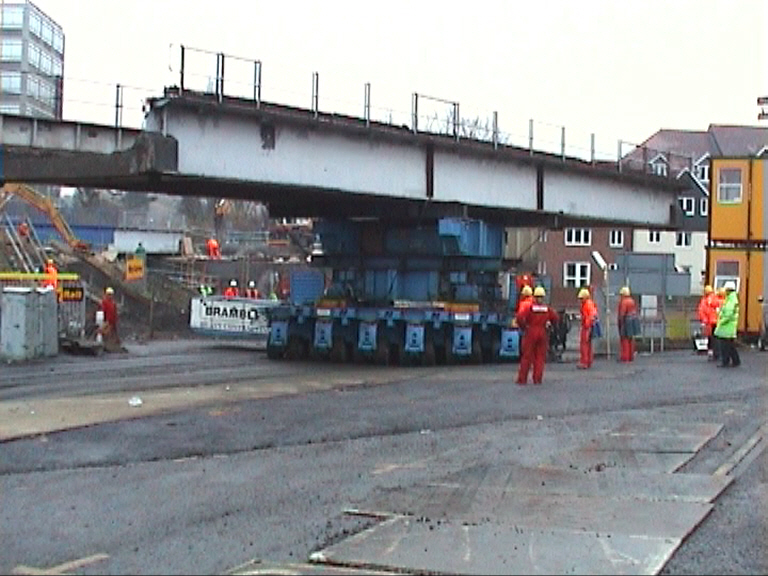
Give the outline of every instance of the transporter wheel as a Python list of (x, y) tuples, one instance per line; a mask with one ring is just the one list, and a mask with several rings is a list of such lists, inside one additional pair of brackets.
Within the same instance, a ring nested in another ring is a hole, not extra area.
[(474, 364), (483, 364), (483, 356), (482, 349), (480, 343), (477, 339), (473, 339), (472, 346), (472, 351), (470, 360)]
[(309, 355), (308, 344), (305, 340), (295, 337), (289, 337), (287, 348), (285, 352), (286, 359), (295, 360), (305, 360)]
[(422, 361), (423, 366), (435, 366), (437, 362), (437, 358), (434, 343), (431, 337), (425, 340)]
[(390, 363), (390, 351), (389, 344), (384, 337), (379, 337), (377, 341), (377, 347), (374, 356), (375, 363), (381, 365), (388, 366)]
[(282, 347), (273, 346), (268, 344), (266, 349), (267, 357), (271, 360), (275, 360), (282, 359), (285, 351)]
[(348, 359), (347, 348), (346, 344), (342, 338), (334, 338), (332, 346), (330, 352), (330, 360), (335, 363), (346, 363)]
[(482, 348), (483, 360), (484, 363), (496, 363), (500, 361), (500, 357), (499, 353), (500, 349), (500, 337), (498, 336), (487, 345)]

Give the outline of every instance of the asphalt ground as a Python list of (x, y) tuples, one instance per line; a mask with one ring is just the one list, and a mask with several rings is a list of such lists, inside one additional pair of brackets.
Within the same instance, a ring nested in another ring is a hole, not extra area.
[[(547, 366), (543, 387), (511, 385), (517, 365), (440, 367), (427, 370), (266, 361), (261, 351), (247, 345), (197, 341), (167, 341), (127, 345), (128, 353), (92, 358), (61, 356), (24, 365), (7, 365), (0, 368), (0, 468), (8, 496), (16, 493), (11, 484), (31, 473), (88, 469), (216, 457), (222, 454), (263, 457), (271, 451), (306, 446), (308, 452), (338, 442), (365, 443), (371, 438), (414, 439), (414, 452), (391, 449), (391, 464), (383, 465), (364, 449), (355, 449), (355, 460), (370, 465), (376, 479), (389, 474), (406, 474), (394, 496), (373, 481), (369, 490), (350, 489), (360, 497), (347, 505), (361, 510), (374, 501), (388, 503), (398, 519), (417, 502), (473, 502), (482, 519), (503, 509), (503, 494), (516, 488), (499, 479), (542, 465), (591, 469), (601, 465), (627, 470), (627, 463), (602, 451), (598, 460), (574, 456), (607, 431), (645, 442), (628, 448), (651, 457), (635, 472), (678, 473), (707, 477), (744, 475), (754, 482), (728, 484), (702, 519), (690, 521), (683, 542), (641, 554), (635, 549), (613, 548), (638, 561), (611, 565), (614, 573), (764, 573), (765, 459), (761, 450), (768, 355), (745, 349), (740, 369), (720, 369), (688, 350), (641, 356), (630, 365), (599, 358), (592, 371), (577, 371), (571, 358)], [(271, 568), (309, 570), (294, 561), (333, 557), (352, 566), (366, 562), (346, 557), (345, 539), (331, 538), (294, 553), (263, 555), (249, 569)], [(429, 456), (428, 471), (421, 472), (418, 442), (456, 435), (462, 439), (455, 447)], [(405, 558), (387, 566), (376, 547), (364, 551), (369, 567), (406, 569), (415, 552), (402, 549)], [(441, 514), (467, 524), (485, 525), (466, 516), (468, 507), (440, 507)], [(231, 554), (229, 562), (214, 569), (193, 563), (193, 573), (219, 573), (243, 562), (242, 554)], [(455, 538), (447, 521), (435, 549), (454, 550)], [(435, 524), (409, 525), (407, 541), (416, 542), (424, 535), (411, 532), (425, 527), (435, 537)], [(587, 558), (586, 572), (597, 573), (605, 554)], [(435, 486), (451, 483), (458, 492), (435, 498)], [(498, 549), (490, 533), (475, 532), (492, 549)], [(643, 423), (672, 433), (651, 436)], [(542, 564), (522, 564), (526, 573), (542, 571)], [(472, 483), (484, 483), (486, 490), (472, 489), (472, 499), (466, 496)], [(510, 514), (534, 518), (530, 510), (514, 509)], [(0, 566), (9, 571), (23, 564), (19, 560)], [(491, 510), (476, 503), (484, 493)], [(380, 537), (364, 531), (357, 541)], [(480, 567), (494, 573), (498, 565), (485, 564)], [(514, 458), (494, 458), (489, 455), (512, 453)], [(693, 429), (696, 440), (682, 445)], [(644, 562), (659, 555), (668, 562)], [(10, 538), (8, 550), (16, 550), (15, 538)], [(396, 500), (411, 498), (405, 509)], [(684, 487), (677, 487), (675, 499), (680, 499)], [(435, 507), (421, 518), (435, 517)], [(107, 573), (122, 573), (110, 564)], [(110, 551), (115, 562), (120, 552)]]

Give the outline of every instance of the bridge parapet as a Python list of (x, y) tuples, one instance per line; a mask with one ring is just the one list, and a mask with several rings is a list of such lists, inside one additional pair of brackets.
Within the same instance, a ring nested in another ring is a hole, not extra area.
[[(178, 146), (175, 139), (148, 131), (68, 121), (4, 115), (0, 115), (0, 181), (59, 184), (60, 185), (109, 187), (107, 180), (113, 181), (156, 173), (177, 171)], [(138, 181), (136, 190), (143, 189)]]
[(0, 144), (4, 146), (19, 146), (57, 150), (92, 152), (107, 154), (129, 149), (134, 145), (142, 130), (121, 128), (94, 124), (10, 115), (0, 115)]

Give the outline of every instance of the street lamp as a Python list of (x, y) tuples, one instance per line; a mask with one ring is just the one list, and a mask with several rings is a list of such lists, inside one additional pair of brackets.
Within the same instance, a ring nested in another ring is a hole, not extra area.
[(605, 294), (605, 327), (606, 349), (606, 355), (609, 359), (611, 355), (610, 348), (610, 316), (609, 293), (609, 287), (608, 274), (609, 266), (598, 250), (594, 250), (591, 254), (592, 259), (603, 272), (603, 287)]

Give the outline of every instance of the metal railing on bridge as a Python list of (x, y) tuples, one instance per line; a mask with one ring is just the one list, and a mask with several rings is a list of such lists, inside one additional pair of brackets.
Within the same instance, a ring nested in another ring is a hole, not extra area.
[[(530, 119), (509, 131), (501, 130), (499, 111), (478, 111), (460, 106), (459, 101), (413, 92), (411, 96), (411, 111), (372, 107), (372, 83), (364, 83), (362, 102), (329, 97), (326, 112), (348, 114), (353, 118), (360, 118), (368, 126), (375, 124), (406, 126), (415, 133), (424, 132), (451, 136), (457, 140), (464, 139), (491, 142), (494, 147), (509, 146), (526, 149), (531, 153), (542, 152), (566, 159), (579, 159), (601, 168), (621, 172), (640, 172), (661, 177), (675, 178), (684, 168), (693, 169), (693, 158), (667, 150), (656, 150), (619, 139), (610, 145), (608, 139), (599, 141), (595, 133), (566, 132), (566, 127)], [(258, 108), (265, 101), (264, 94), (267, 88), (280, 95), (269, 102), (301, 107), (309, 100), (309, 112), (317, 118), (320, 113), (320, 73), (311, 72), (311, 91), (309, 95), (295, 85), (286, 90), (274, 89), (274, 84), (265, 85), (263, 77), (264, 67), (262, 61), (181, 45), (172, 47), (178, 49), (178, 66), (169, 66), (178, 79), (178, 89), (212, 94), (221, 102), (225, 98), (251, 99)], [(362, 109), (362, 117), (356, 115)]]
[[(252, 101), (257, 108), (266, 102), (303, 109), (318, 118), (322, 107), (325, 113), (347, 116), (371, 125), (406, 127), (415, 132), (449, 135), (453, 138), (489, 142), (495, 147), (508, 146), (549, 154), (555, 157), (578, 159), (606, 170), (640, 172), (674, 179), (682, 169), (692, 167), (693, 159), (667, 150), (655, 150), (623, 140), (572, 129), (566, 130), (565, 126), (533, 119), (503, 118), (498, 112), (472, 108), (450, 98), (437, 97), (415, 92), (409, 94), (410, 109), (372, 105), (373, 87), (371, 83), (358, 84), (351, 81), (343, 71), (325, 74), (321, 99), (320, 72), (309, 73), (281, 67), (265, 81), (265, 67), (261, 60), (232, 55), (183, 45), (170, 45), (169, 70), (178, 89), (212, 94), (221, 102), (225, 97)], [(66, 111), (76, 111), (78, 122), (87, 114), (92, 121), (121, 128), (142, 128), (147, 100), (158, 95), (159, 90), (122, 83), (117, 84), (66, 76)]]

